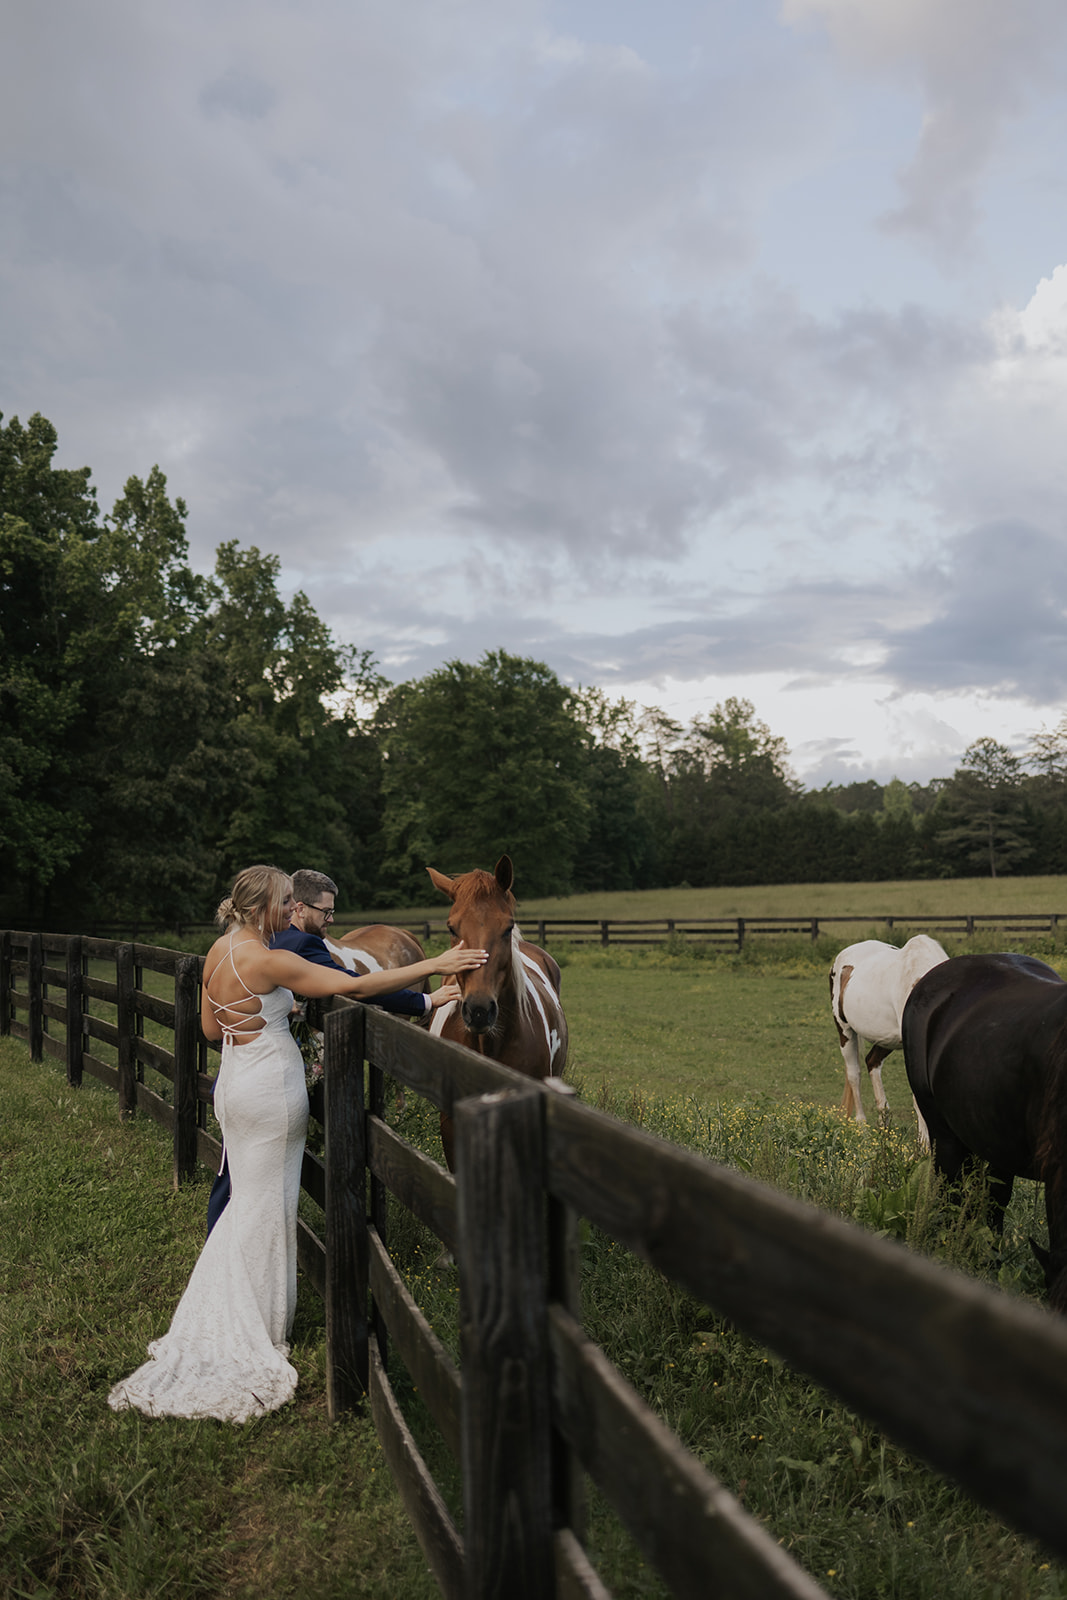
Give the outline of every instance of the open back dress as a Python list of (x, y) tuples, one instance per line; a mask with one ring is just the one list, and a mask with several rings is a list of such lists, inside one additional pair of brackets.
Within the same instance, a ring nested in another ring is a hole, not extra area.
[(295, 1392), (298, 1375), (288, 1359), (288, 1339), (296, 1303), (296, 1217), (308, 1108), (302, 1057), (287, 1025), (293, 994), (283, 987), (255, 996), (238, 973), (231, 937), (227, 961), (259, 1009), (253, 1013), (209, 999), (223, 1027), (222, 1061), (215, 1092), (215, 1108), (222, 1130), (231, 1179), (231, 1198), (204, 1246), (166, 1335), (149, 1345), (149, 1360), (110, 1391), (109, 1404), (117, 1411), (133, 1406), (148, 1415), (245, 1421), (285, 1405)]

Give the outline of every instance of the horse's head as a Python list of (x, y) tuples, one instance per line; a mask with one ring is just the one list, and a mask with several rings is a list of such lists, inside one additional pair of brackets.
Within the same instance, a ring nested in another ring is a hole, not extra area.
[(469, 948), (484, 948), (488, 954), (484, 966), (458, 975), (461, 994), (461, 1014), (466, 1029), (475, 1035), (491, 1034), (499, 1023), (501, 996), (515, 984), (515, 948), (512, 934), (515, 928), (515, 901), (512, 893), (513, 869), (509, 856), (501, 856), (492, 875), (480, 868), (451, 878), (431, 868), (426, 868), (435, 886), (453, 901), (448, 926), (453, 946), (461, 941)]

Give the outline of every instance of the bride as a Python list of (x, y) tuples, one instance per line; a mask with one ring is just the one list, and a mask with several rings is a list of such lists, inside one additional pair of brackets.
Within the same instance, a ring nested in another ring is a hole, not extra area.
[(284, 1405), (294, 1394), (298, 1374), (286, 1358), (296, 1299), (296, 1215), (308, 1110), (302, 1057), (287, 1027), (293, 989), (316, 998), (339, 993), (361, 999), (407, 986), (436, 972), (450, 976), (484, 963), (485, 952), (456, 946), (437, 957), (403, 968), (360, 976), (308, 962), (291, 952), (266, 948), (272, 935), (288, 926), (292, 902), (292, 881), (281, 869), (257, 864), (239, 874), (217, 914), (224, 931), (205, 959), (201, 1018), (204, 1035), (224, 1042), (214, 1101), (231, 1173), (232, 1197), (198, 1259), (167, 1334), (149, 1345), (149, 1360), (110, 1391), (109, 1404), (115, 1411), (135, 1407), (149, 1416), (210, 1417), (239, 1423)]

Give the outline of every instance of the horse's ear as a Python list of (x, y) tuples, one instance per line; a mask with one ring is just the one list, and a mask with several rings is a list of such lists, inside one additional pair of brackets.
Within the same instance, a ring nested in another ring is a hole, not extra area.
[(510, 856), (505, 854), (498, 861), (495, 868), (495, 878), (498, 885), (505, 894), (511, 891), (514, 879), (513, 866)]
[(427, 871), (435, 887), (450, 898), (454, 898), (455, 892), (455, 880), (428, 866)]

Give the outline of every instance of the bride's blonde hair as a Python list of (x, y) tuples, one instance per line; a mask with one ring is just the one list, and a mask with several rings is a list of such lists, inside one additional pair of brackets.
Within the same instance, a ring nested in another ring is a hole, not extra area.
[(245, 869), (237, 875), (229, 895), (220, 902), (216, 915), (217, 924), (225, 931), (232, 926), (262, 926), (266, 916), (274, 923), (278, 920), (286, 896), (291, 890), (291, 879), (289, 874), (274, 866), (258, 864)]

